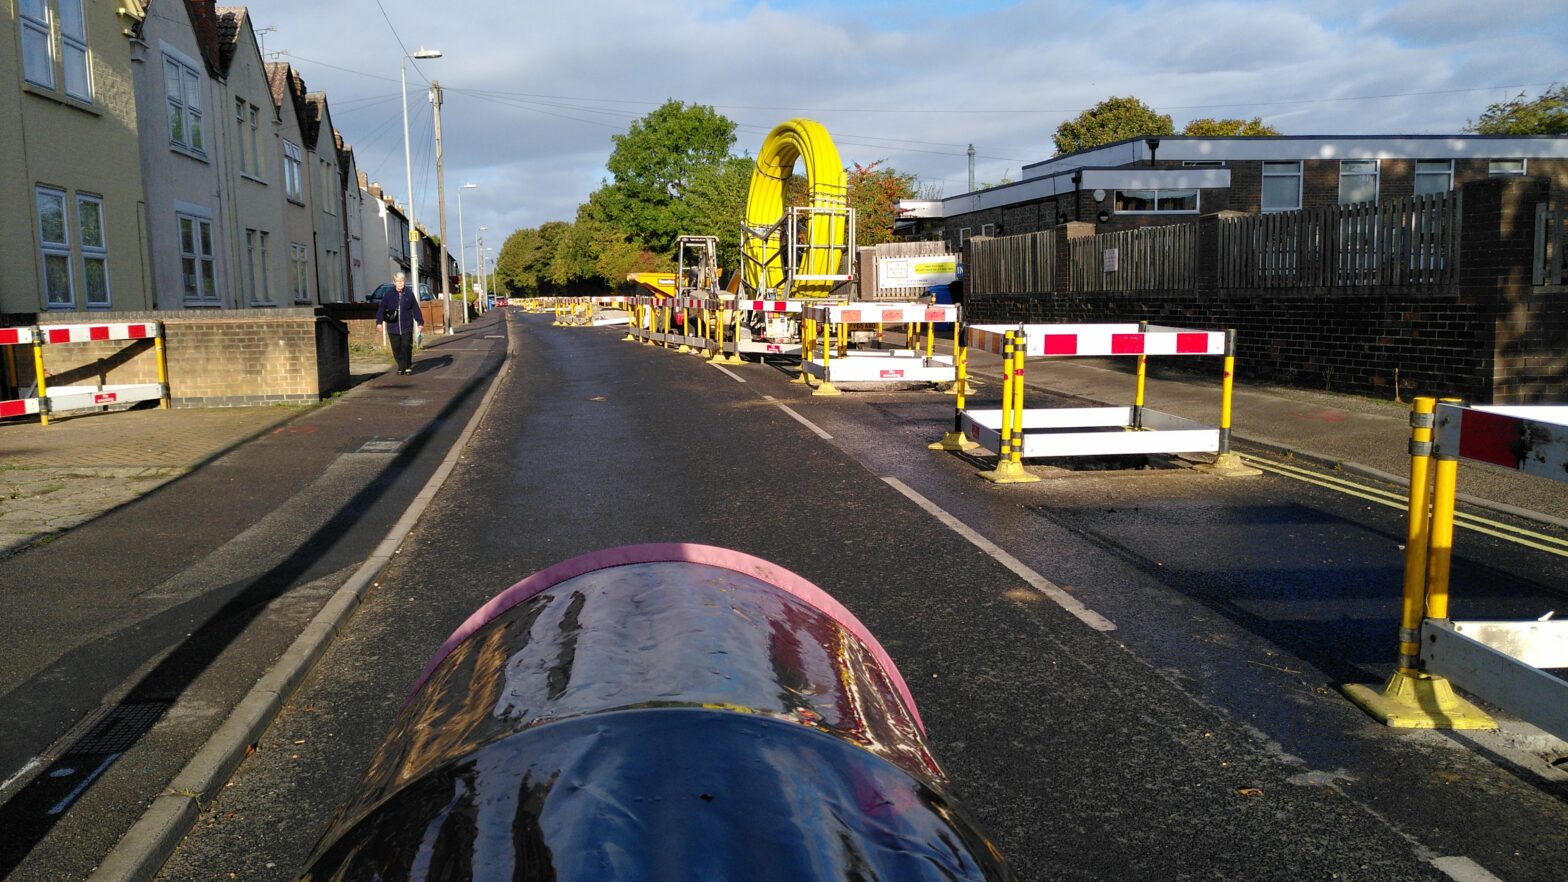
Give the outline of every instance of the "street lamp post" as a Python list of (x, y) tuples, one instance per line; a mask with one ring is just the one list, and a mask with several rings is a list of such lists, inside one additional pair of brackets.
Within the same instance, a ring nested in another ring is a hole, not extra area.
[(421, 48), (411, 56), (405, 55), (400, 58), (400, 73), (406, 172), (411, 270), (413, 290), (417, 302), (419, 295), (419, 243), (417, 223), (415, 216), (415, 201), (413, 187), (408, 104), (406, 94), (406, 68), (408, 59), (421, 60), (441, 58), (443, 54), (437, 50)]
[(492, 295), (488, 282), (484, 277), (485, 270), (483, 248), (483, 232), (487, 230), (487, 226), (480, 226), (476, 242), (476, 263), (478, 267), (475, 277), (477, 283), (483, 287), (482, 295), (487, 301)]
[[(460, 279), (466, 280), (467, 275), (462, 265), (466, 263), (466, 241), (464, 237), (464, 232), (462, 202), (463, 190), (477, 189), (477, 184), (471, 183), (464, 183), (459, 189), (457, 201), (459, 217), (459, 251), (458, 258), (460, 266)], [(465, 325), (469, 320), (467, 293), (460, 292), (463, 304)], [(480, 305), (476, 304), (476, 308)]]

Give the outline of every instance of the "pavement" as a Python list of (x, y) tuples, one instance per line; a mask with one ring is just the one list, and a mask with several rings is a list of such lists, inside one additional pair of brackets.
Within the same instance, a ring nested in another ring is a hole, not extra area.
[[(24, 423), (0, 424), (0, 520), (10, 553), (0, 551), (0, 583), (17, 603), (0, 639), (13, 644), (14, 655), (0, 658), (0, 714), (21, 724), (11, 754), (36, 741), (46, 770), (73, 738), (103, 734), (79, 724), (97, 707), (160, 706), (141, 742), (82, 796), (83, 819), (53, 820), (0, 864), (0, 875), (21, 865), (19, 876), (81, 877), (93, 868), (125, 830), (100, 820), (151, 798), (132, 770), (162, 789), (299, 634), (332, 600), (417, 496), (478, 405), (476, 387), (496, 368), (503, 329), (497, 315), (429, 348), (415, 378), (394, 378), (363, 364), (354, 370), (362, 385), (339, 400), (310, 408), (136, 411), (58, 420), (46, 428)], [(1236, 440), (1396, 483), (1406, 473), (1407, 408), (1401, 403), (1247, 384), (1243, 365), (1235, 399)], [(1029, 364), (1031, 392), (1127, 404), (1133, 387), (1130, 365), (1087, 359)], [(1537, 520), (1568, 524), (1568, 501), (1558, 488), (1499, 470), (1465, 466), (1460, 489), (1494, 507), (1526, 511)], [(1218, 376), (1172, 372), (1151, 359), (1148, 406), (1211, 423), (1218, 414)], [(99, 585), (85, 574), (135, 537), (146, 536), (128, 573)], [(46, 773), (9, 780), (18, 765), (8, 753), (0, 773), (0, 816), (21, 802), (14, 796)], [(58, 606), (80, 633), (66, 643), (42, 630)], [(999, 361), (984, 353), (972, 354), (972, 369), (981, 383), (996, 382)], [(589, 510), (557, 515), (578, 523), (583, 541), (600, 540)], [(377, 439), (397, 439), (374, 463), (362, 456)], [(148, 636), (149, 625), (179, 633), (173, 648)], [(541, 428), (540, 437), (567, 440), (564, 424)], [(76, 703), (36, 693), (77, 688)], [(50, 598), (39, 610), (24, 608), (33, 596)], [(238, 664), (224, 653), (236, 647), (248, 658)], [(217, 637), (200, 638), (217, 621)]]

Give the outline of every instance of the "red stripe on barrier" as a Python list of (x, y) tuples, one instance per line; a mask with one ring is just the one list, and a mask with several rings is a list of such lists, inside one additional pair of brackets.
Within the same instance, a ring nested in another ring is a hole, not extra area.
[(90, 326), (88, 329), (88, 337), (89, 341), (107, 341), (110, 337), (110, 328), (107, 326)]
[(1514, 469), (1520, 466), (1521, 429), (1523, 425), (1517, 418), (1475, 410), (1464, 410), (1461, 415), (1459, 456)]
[(143, 339), (151, 335), (150, 330), (152, 326), (144, 324), (133, 324), (128, 326), (128, 334), (131, 339)]
[(847, 309), (842, 311), (840, 321), (843, 323), (856, 323), (862, 321), (862, 311), (858, 309), (852, 310)]
[(1111, 353), (1115, 355), (1142, 354), (1145, 350), (1145, 338), (1142, 333), (1136, 334), (1113, 334), (1111, 340)]
[(8, 345), (20, 343), (21, 332), (17, 329), (0, 329), (0, 345)]
[(771, 309), (775, 312), (783, 312), (787, 311), (787, 302), (781, 301), (775, 301)]
[(0, 401), (0, 418), (5, 418), (23, 415), (27, 414), (27, 400), (9, 400), (7, 401)]
[(903, 311), (898, 309), (885, 309), (881, 311), (880, 322), (885, 323), (902, 321), (903, 316)]
[(1208, 352), (1208, 333), (1177, 333), (1177, 354), (1203, 354)]
[(71, 334), (69, 329), (48, 329), (46, 332), (46, 341), (51, 344), (60, 343), (67, 343), (71, 342)]
[(1043, 339), (1043, 355), (1075, 355), (1078, 351), (1078, 339), (1076, 334), (1044, 334)]
[(947, 317), (946, 311), (941, 309), (927, 309), (925, 312), (925, 321), (930, 322), (938, 322), (945, 321)]

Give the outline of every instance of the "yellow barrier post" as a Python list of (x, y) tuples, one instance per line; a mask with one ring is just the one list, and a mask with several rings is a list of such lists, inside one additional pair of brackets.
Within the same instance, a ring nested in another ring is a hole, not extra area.
[(740, 347), (742, 320), (742, 312), (739, 308), (738, 299), (732, 310), (733, 327), (731, 337), (735, 345), (735, 353), (724, 360), (726, 364), (742, 364), (743, 360), (740, 353)]
[(44, 364), (42, 334), (35, 329), (33, 347), (36, 389), (36, 396), (39, 402), (40, 425), (45, 426), (49, 424), (47, 393), (47, 387)]
[(825, 333), (823, 340), (823, 376), (812, 394), (816, 396), (837, 396), (843, 394), (830, 382), (830, 351), (833, 346), (833, 323), (830, 315), (828, 321), (824, 323)]
[(622, 339), (623, 342), (628, 342), (636, 340), (635, 330), (638, 325), (639, 308), (636, 304), (628, 302), (626, 305), (628, 307), (629, 319), (626, 335)]
[(955, 381), (949, 391), (955, 395), (955, 404), (953, 428), (938, 441), (928, 445), (929, 450), (964, 451), (976, 449), (979, 445), (964, 436), (962, 422), (962, 415), (965, 405), (967, 369), (967, 349), (962, 346), (962, 335), (960, 323), (955, 322), (954, 352), (955, 374)]
[(716, 337), (716, 351), (712, 354), (710, 361), (715, 364), (724, 363), (726, 359), (724, 343), (724, 325), (722, 309), (714, 313), (713, 331)]
[(1021, 463), (1023, 442), (1022, 393), (1023, 377), (1024, 347), (1019, 346), (1019, 332), (1007, 331), (1004, 338), (1004, 347), (1001, 432), (997, 461), (994, 469), (980, 472), (980, 477), (993, 483), (1006, 484), (1038, 482), (1040, 479), (1024, 470)]
[(800, 331), (800, 362), (799, 373), (789, 382), (797, 384), (809, 384), (809, 376), (806, 365), (810, 358), (814, 341), (813, 337), (814, 321), (803, 316), (801, 320)]
[(934, 330), (935, 322), (928, 321), (926, 324), (926, 345), (925, 358), (929, 361), (932, 357), (934, 353)]
[[(1135, 430), (1143, 430), (1143, 412), (1146, 395), (1147, 363), (1147, 352), (1140, 351), (1137, 357), (1136, 368), (1136, 379), (1135, 396), (1130, 427)], [(1148, 322), (1142, 320), (1139, 324), (1139, 334), (1146, 334), (1148, 329)]]
[(1261, 470), (1245, 465), (1239, 455), (1230, 450), (1230, 444), (1235, 366), (1236, 334), (1235, 329), (1226, 329), (1225, 334), (1225, 346), (1223, 359), (1218, 451), (1213, 464), (1203, 464), (1195, 467), (1199, 470), (1222, 477), (1260, 476)]
[(1420, 670), (1421, 627), (1425, 618), (1447, 618), (1447, 580), (1452, 546), (1454, 501), (1458, 460), (1456, 451), (1443, 451), (1436, 468), (1436, 491), (1432, 490), (1433, 417), (1435, 402), (1431, 397), (1417, 397), (1411, 413), (1410, 482), (1397, 661), (1396, 669), (1381, 689), (1363, 684), (1348, 684), (1343, 687), (1344, 694), (1367, 713), (1390, 727), (1436, 729), (1496, 729), (1496, 722), (1476, 706), (1456, 695), (1447, 679), (1429, 675)]
[(165, 338), (166, 326), (159, 321), (154, 342), (158, 379), (161, 393), (159, 409), (169, 409), (171, 405), (171, 399), (166, 356)]

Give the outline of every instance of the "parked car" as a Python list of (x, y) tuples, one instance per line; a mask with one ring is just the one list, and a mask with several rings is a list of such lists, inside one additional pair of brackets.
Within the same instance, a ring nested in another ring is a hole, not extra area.
[[(367, 303), (377, 303), (389, 292), (395, 290), (395, 286), (391, 282), (381, 284), (365, 298)], [(422, 283), (419, 287), (418, 300), (423, 301), (433, 301), (434, 299), (428, 285)]]

